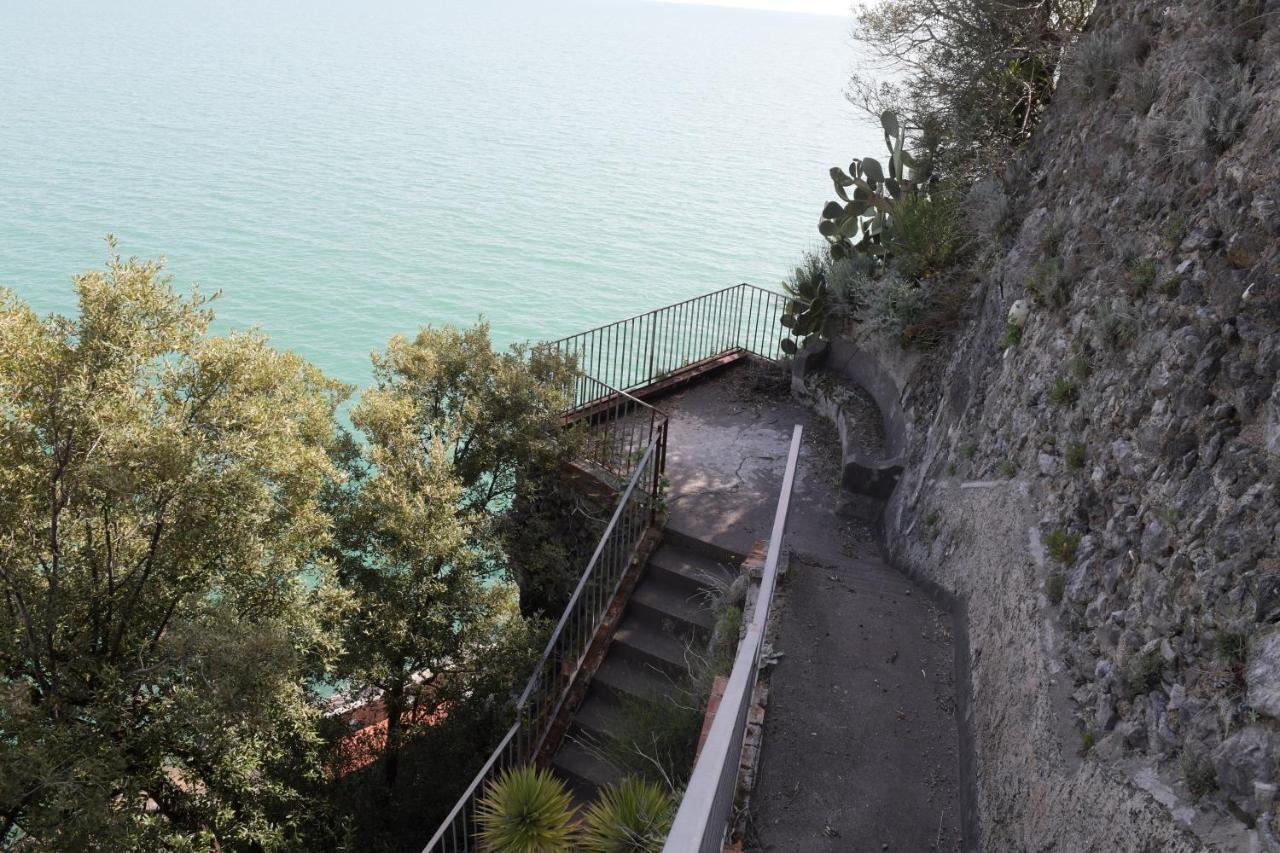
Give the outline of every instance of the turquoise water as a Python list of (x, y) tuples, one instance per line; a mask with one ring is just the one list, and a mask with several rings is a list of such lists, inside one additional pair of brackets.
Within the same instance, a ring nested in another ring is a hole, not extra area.
[(842, 88), (855, 59), (845, 18), (628, 1), (258, 2), (0, 0), (0, 281), (42, 311), (74, 309), (69, 277), (105, 260), (104, 234), (114, 231), (124, 254), (165, 255), (176, 282), (223, 290), (217, 309), (222, 327), (260, 326), (282, 347), (293, 348), (345, 382), (366, 381), (369, 352), (416, 326), (490, 319), (497, 341), (553, 338), (743, 280), (775, 288), (801, 250), (815, 244), (818, 213), (829, 194), (828, 167), (880, 147), (879, 134), (843, 101)]

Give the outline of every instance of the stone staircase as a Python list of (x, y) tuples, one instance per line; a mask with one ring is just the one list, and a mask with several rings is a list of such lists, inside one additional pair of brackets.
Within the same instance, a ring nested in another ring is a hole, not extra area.
[(592, 801), (598, 787), (619, 781), (621, 774), (590, 747), (622, 726), (623, 705), (628, 696), (638, 698), (677, 697), (680, 682), (689, 674), (688, 648), (702, 652), (712, 631), (714, 618), (710, 608), (713, 591), (724, 587), (736, 574), (742, 561), (740, 556), (668, 529), (649, 560), (619, 622), (606, 653), (551, 762), (552, 769), (569, 785), (577, 805)]

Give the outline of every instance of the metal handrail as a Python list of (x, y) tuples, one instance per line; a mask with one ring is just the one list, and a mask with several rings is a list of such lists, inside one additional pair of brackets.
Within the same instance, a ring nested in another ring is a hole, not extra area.
[(776, 583), (779, 562), (784, 540), (802, 433), (801, 425), (795, 425), (754, 613), (736, 653), (735, 660), (716, 713), (665, 843), (664, 853), (718, 853), (722, 850), (733, 809), (747, 719), (757, 679), (765, 629)]
[(655, 473), (655, 489), (665, 470), (665, 437), (669, 416), (655, 407), (627, 393), (580, 372), (575, 379), (575, 398), (589, 397), (591, 402), (569, 409), (564, 416), (569, 422), (586, 420), (592, 427), (579, 459), (588, 462), (613, 475), (620, 484), (629, 480), (637, 465), (643, 451), (659, 436), (664, 438)]
[[(612, 536), (618, 530), (626, 509), (648, 464), (656, 461), (660, 443), (656, 438), (646, 450), (643, 458), (622, 496), (587, 566), (549, 639), (543, 654), (517, 704), (518, 709), (528, 710), (539, 693), (538, 688), (545, 673), (556, 669), (564, 655), (565, 649), (557, 651), (566, 637), (571, 644), (582, 647), (569, 659), (573, 661), (567, 680), (570, 684), (582, 665), (601, 618), (616, 593), (624, 575), (627, 559), (616, 563), (610, 568), (613, 576), (605, 578), (605, 590), (593, 590), (593, 601), (586, 600), (588, 587), (607, 547), (613, 547)], [(566, 628), (573, 620), (576, 606), (585, 601), (595, 604), (598, 611), (597, 618), (586, 632), (575, 630), (566, 634)], [(537, 721), (549, 716), (544, 712), (554, 704), (557, 710), (564, 697), (560, 697), (552, 703), (546, 703), (539, 713), (533, 715), (523, 714), (525, 718)], [(536, 755), (547, 732), (541, 731), (529, 754)]]
[[(536, 758), (589, 649), (590, 643), (618, 589), (636, 543), (652, 521), (665, 467), (669, 416), (628, 393), (696, 363), (734, 352), (745, 352), (776, 361), (783, 355), (782, 339), (794, 339), (779, 320), (800, 299), (744, 283), (679, 302), (549, 343), (574, 358), (578, 372), (566, 421), (585, 419), (603, 429), (588, 446), (587, 459), (627, 482), (610, 521), (516, 706), (517, 718), (422, 852), (437, 853), (474, 850), (475, 809), (486, 785), (501, 769)], [(785, 485), (789, 496), (795, 449)], [(633, 466), (639, 446), (645, 450)]]
[(665, 450), (666, 424), (651, 441), (622, 494), (601, 539), (547, 643), (542, 656), (515, 705), (517, 719), (422, 851), (472, 851), (476, 807), (485, 787), (501, 769), (531, 760), (537, 755), (574, 679), (583, 665), (595, 635), (623, 579), (637, 543), (649, 526), (656, 493), (648, 488), (657, 481), (650, 478)]
[[(774, 361), (783, 357), (782, 340), (795, 340), (788, 328), (781, 325), (781, 318), (799, 299), (789, 295), (742, 283), (571, 335), (547, 344), (574, 358), (581, 372), (625, 393), (641, 388), (691, 365), (737, 351), (748, 352)], [(576, 406), (591, 405), (591, 398), (576, 397)]]

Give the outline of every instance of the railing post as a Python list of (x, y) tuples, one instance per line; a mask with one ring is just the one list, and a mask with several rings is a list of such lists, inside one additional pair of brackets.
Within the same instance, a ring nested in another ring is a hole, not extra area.
[(653, 382), (655, 375), (656, 342), (657, 338), (656, 325), (658, 311), (650, 312), (649, 333), (647, 363), (648, 361), (648, 368), (644, 385)]
[(749, 347), (744, 345), (742, 327), (744, 319), (743, 303), (747, 285), (741, 282), (736, 288), (737, 301), (735, 312), (737, 316), (737, 324), (734, 335), (734, 341), (735, 345), (749, 351)]

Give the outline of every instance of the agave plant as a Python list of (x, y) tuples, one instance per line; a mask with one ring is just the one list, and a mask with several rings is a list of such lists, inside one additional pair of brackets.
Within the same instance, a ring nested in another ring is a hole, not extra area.
[[(825, 334), (831, 310), (829, 287), (826, 278), (826, 268), (821, 258), (815, 254), (808, 254), (802, 266), (797, 266), (791, 278), (783, 283), (783, 289), (791, 298), (787, 303), (779, 322), (788, 330), (780, 343), (783, 351), (790, 356), (813, 337)], [(795, 339), (801, 340), (799, 346)]]
[(830, 171), (836, 193), (842, 202), (831, 201), (824, 207), (818, 229), (827, 241), (832, 258), (837, 260), (861, 253), (883, 258), (887, 251), (882, 240), (899, 202), (909, 196), (915, 195), (930, 177), (932, 168), (926, 159), (915, 157), (905, 150), (905, 131), (894, 111), (884, 111), (880, 118), (890, 156), (887, 168), (872, 156), (853, 161), (847, 171), (835, 166)]
[(562, 782), (548, 771), (530, 766), (523, 766), (506, 771), (490, 785), (483, 800), (477, 806), (477, 817), (481, 828), (480, 839), (484, 849), (496, 853), (560, 853), (571, 849), (576, 829), (570, 797)]
[(579, 838), (579, 848), (588, 853), (657, 853), (661, 851), (675, 814), (676, 802), (668, 790), (658, 784), (629, 776), (618, 784), (605, 787), (587, 811)]

